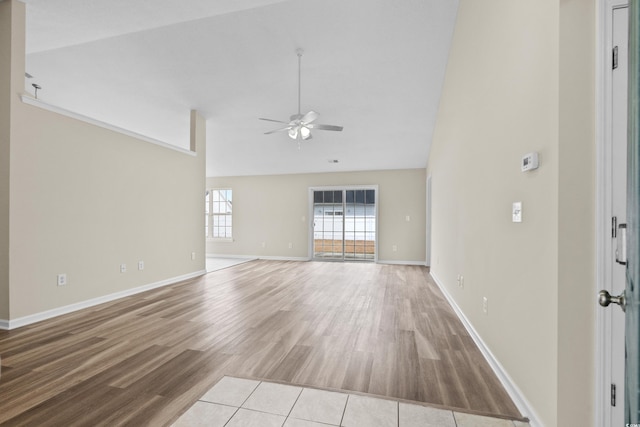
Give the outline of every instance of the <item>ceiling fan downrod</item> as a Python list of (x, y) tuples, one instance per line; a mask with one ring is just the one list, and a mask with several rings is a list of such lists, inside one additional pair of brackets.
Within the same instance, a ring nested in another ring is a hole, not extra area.
[(298, 116), (301, 116), (301, 59), (304, 52), (304, 50), (300, 48), (299, 47), (296, 51), (296, 52), (298, 59)]

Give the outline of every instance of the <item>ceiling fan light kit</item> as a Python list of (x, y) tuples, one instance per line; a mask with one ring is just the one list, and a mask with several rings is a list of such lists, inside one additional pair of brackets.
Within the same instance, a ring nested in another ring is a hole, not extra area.
[(343, 126), (320, 124), (314, 122), (320, 115), (316, 112), (311, 110), (305, 114), (301, 114), (301, 58), (303, 54), (303, 49), (297, 49), (298, 63), (298, 113), (290, 116), (290, 122), (264, 118), (258, 119), (268, 121), (285, 124), (286, 126), (264, 133), (269, 134), (283, 131), (287, 131), (290, 138), (298, 141), (298, 146), (300, 149), (300, 141), (304, 140), (308, 140), (312, 138), (311, 129), (335, 131), (343, 131)]

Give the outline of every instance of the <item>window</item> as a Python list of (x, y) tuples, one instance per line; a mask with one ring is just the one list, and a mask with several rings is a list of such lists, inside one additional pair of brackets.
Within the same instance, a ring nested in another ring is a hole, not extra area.
[(232, 189), (212, 189), (205, 192), (205, 236), (208, 238), (231, 240), (232, 236)]

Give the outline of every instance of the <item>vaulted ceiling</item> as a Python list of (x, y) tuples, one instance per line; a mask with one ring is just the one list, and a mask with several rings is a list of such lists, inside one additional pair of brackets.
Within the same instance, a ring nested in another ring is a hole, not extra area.
[[(25, 81), (27, 90), (33, 91), (32, 82), (43, 86), (38, 95), (42, 101), (184, 148), (189, 146), (189, 111), (196, 108), (207, 120), (207, 176), (227, 176), (408, 168), (425, 167), (434, 126), (457, 9), (456, 0), (27, 0), (27, 72), (34, 77)], [(303, 113), (312, 109), (320, 114), (318, 122), (344, 126), (344, 132), (313, 131), (313, 138), (298, 145), (283, 132), (263, 135), (281, 125), (258, 120), (259, 116), (285, 121), (297, 111), (297, 48), (305, 49), (302, 59), (301, 108)]]

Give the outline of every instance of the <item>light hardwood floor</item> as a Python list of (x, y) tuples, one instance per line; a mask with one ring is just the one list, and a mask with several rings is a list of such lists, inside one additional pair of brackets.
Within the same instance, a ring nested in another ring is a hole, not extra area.
[(517, 418), (521, 416), (424, 267), (370, 264), (267, 261), (259, 260), (214, 272), (196, 279), (130, 297), (11, 331), (0, 331), (0, 425), (109, 425), (168, 425), (224, 375), (271, 380), (323, 388), (347, 390), (421, 402), (479, 413)]

